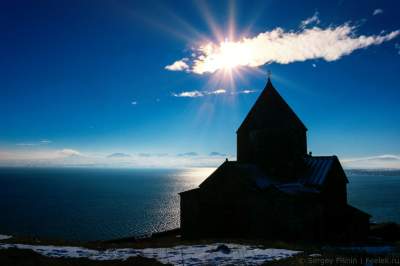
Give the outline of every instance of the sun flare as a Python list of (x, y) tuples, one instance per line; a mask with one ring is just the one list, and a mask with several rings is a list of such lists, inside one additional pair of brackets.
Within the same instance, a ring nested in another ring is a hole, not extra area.
[(194, 72), (198, 73), (209, 72), (214, 72), (220, 70), (230, 71), (240, 66), (244, 66), (247, 64), (249, 56), (251, 52), (250, 50), (236, 42), (226, 40), (217, 45), (213, 43), (208, 43), (199, 47), (198, 51), (200, 54), (199, 59), (203, 59), (202, 64), (194, 64)]

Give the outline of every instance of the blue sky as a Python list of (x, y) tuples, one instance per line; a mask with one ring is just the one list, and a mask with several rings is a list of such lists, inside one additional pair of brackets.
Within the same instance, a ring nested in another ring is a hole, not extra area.
[(0, 72), (0, 165), (82, 165), (143, 167), (216, 166), (227, 157), (234, 159), (236, 155), (236, 130), (266, 83), (267, 70), (271, 70), (273, 84), (308, 127), (308, 148), (316, 155), (337, 155), (350, 167), (400, 167), (400, 91), (398, 78), (400, 67), (400, 20), (397, 13), (400, 3), (396, 1), (281, 1), (18, 1), (4, 1), (0, 3)]

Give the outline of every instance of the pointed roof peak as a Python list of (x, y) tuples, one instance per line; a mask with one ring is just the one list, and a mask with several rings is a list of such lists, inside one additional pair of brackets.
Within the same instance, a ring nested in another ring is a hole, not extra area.
[(272, 78), (268, 77), (267, 82), (265, 88), (267, 88), (271, 87), (275, 90), (276, 90), (272, 83), (271, 79)]
[(293, 118), (294, 122), (299, 125), (306, 130), (308, 129), (305, 126), (295, 113), (286, 102), (273, 85), (271, 79), (271, 75), (272, 74), (268, 73), (268, 77), (266, 85), (253, 106), (244, 120), (240, 126), (237, 131), (241, 130), (248, 127), (252, 122), (258, 120), (260, 123), (260, 119), (263, 120), (262, 118), (267, 109), (280, 107), (280, 111), (284, 110), (289, 116)]
[(272, 73), (269, 69), (267, 72), (267, 81), (264, 89), (269, 88), (267, 87), (271, 87), (275, 89), (276, 90), (272, 83)]
[(266, 97), (271, 97), (265, 95), (271, 94), (275, 95), (273, 96), (280, 98), (278, 99), (286, 103), (285, 101), (278, 91), (274, 86), (272, 83), (270, 76), (269, 76), (267, 80), (267, 82), (264, 88), (259, 97), (259, 99), (257, 99), (256, 104), (262, 99)]
[(271, 79), (272, 78), (268, 77), (266, 86), (274, 86), (272, 84)]

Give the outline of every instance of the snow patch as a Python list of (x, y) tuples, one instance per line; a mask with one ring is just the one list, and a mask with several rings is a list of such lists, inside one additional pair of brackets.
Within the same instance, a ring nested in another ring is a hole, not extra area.
[[(0, 244), (0, 249), (16, 248), (21, 249), (28, 249), (45, 256), (59, 258), (87, 258), (93, 260), (125, 260), (130, 257), (139, 256), (155, 259), (163, 263), (167, 263), (175, 265), (212, 265), (216, 264), (221, 265), (232, 265), (242, 264), (259, 265), (268, 261), (284, 259), (295, 255), (302, 252), (283, 249), (264, 249), (260, 247), (244, 245), (215, 243), (207, 245), (184, 245), (167, 248), (157, 248), (135, 249), (128, 248), (120, 249), (109, 249), (101, 251), (81, 247), (63, 246), (55, 246), (16, 244)], [(219, 248), (223, 245), (224, 249)], [(229, 248), (229, 252), (225, 251)]]
[(4, 240), (12, 238), (12, 236), (8, 235), (0, 235), (0, 240)]

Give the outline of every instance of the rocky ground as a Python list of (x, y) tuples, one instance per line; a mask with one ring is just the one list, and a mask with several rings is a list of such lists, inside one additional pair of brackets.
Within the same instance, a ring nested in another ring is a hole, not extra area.
[[(239, 239), (203, 239), (194, 241), (184, 240), (179, 237), (179, 230), (167, 232), (140, 239), (130, 238), (85, 243), (37, 239), (16, 237), (0, 240), (0, 265), (36, 266), (75, 265), (91, 266), (98, 265), (186, 265), (243, 265), (396, 265), (400, 265), (400, 226), (395, 224), (382, 224), (371, 226), (371, 235), (368, 241), (361, 243), (346, 244), (340, 243), (299, 243), (274, 241)], [(20, 249), (9, 245), (19, 245)], [(24, 250), (20, 247), (30, 247)]]

